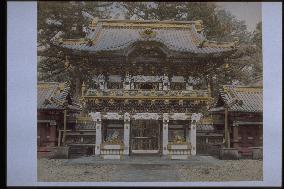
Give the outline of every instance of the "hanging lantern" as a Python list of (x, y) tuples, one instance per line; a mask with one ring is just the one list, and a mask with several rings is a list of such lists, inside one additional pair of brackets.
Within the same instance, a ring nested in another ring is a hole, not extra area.
[(228, 69), (229, 68), (229, 64), (227, 62), (224, 66), (225, 69)]
[(138, 104), (141, 105), (142, 105), (143, 101), (142, 100), (138, 100)]
[(110, 104), (114, 104), (114, 100), (112, 99), (110, 99), (109, 102)]
[(100, 102), (100, 100), (99, 99), (95, 99), (95, 104), (99, 104)]
[(129, 104), (129, 100), (127, 99), (125, 99), (124, 102), (125, 104)]
[(168, 105), (169, 104), (169, 100), (167, 99), (168, 100), (164, 100), (164, 104)]

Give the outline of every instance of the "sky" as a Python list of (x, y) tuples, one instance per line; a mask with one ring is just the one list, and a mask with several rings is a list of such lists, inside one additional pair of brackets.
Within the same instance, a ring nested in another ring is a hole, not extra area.
[(247, 28), (250, 31), (254, 31), (256, 24), (262, 20), (261, 9), (261, 2), (216, 2), (216, 5), (219, 7), (228, 11), (233, 15), (240, 20), (244, 20), (246, 22)]

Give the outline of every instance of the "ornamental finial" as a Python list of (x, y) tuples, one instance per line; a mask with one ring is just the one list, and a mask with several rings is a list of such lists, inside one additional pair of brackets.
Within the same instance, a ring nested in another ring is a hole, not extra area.
[(203, 29), (203, 21), (201, 20), (196, 20), (195, 23), (195, 27), (197, 31), (197, 32), (201, 32)]

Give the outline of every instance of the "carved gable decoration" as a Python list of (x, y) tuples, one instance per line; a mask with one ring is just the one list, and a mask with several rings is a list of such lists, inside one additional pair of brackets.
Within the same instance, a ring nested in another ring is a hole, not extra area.
[(92, 112), (88, 114), (91, 116), (91, 117), (93, 121), (101, 121), (101, 113), (99, 112), (94, 112), (96, 113)]
[(195, 122), (201, 121), (199, 120), (201, 119), (203, 115), (200, 113), (193, 113), (191, 117), (192, 122), (196, 121)]
[(160, 118), (159, 114), (155, 113), (138, 113), (134, 115), (133, 114), (133, 119), (136, 120), (143, 120), (147, 119), (158, 120)]
[(184, 113), (175, 113), (171, 115), (171, 119), (174, 120), (189, 120), (189, 117)]
[(122, 119), (122, 115), (121, 115), (118, 113), (108, 113), (104, 116), (106, 119), (113, 120), (117, 120)]
[(151, 38), (155, 37), (157, 33), (156, 32), (151, 29), (153, 28), (147, 28), (141, 32), (140, 33), (141, 37), (144, 38)]

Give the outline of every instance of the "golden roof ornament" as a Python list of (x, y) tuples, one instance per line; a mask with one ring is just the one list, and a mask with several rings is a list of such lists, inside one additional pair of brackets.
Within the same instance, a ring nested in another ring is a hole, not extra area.
[(59, 89), (60, 91), (57, 92), (63, 91), (65, 87), (65, 83), (59, 83)]
[(124, 101), (124, 104), (128, 104), (129, 102), (128, 98), (127, 100), (126, 98)]
[(99, 104), (100, 102), (100, 100), (99, 99), (95, 99), (95, 104)]
[(81, 89), (82, 95), (80, 96), (84, 96), (86, 88), (85, 82), (83, 82), (82, 85), (82, 91)]
[(234, 46), (237, 46), (239, 43), (239, 38), (238, 37), (234, 37), (233, 40)]
[(224, 66), (225, 69), (228, 69), (229, 68), (229, 64), (227, 62)]
[(70, 64), (67, 56), (65, 56), (65, 63), (64, 64), (65, 68), (68, 68)]
[(109, 102), (110, 104), (114, 104), (114, 100), (112, 99), (110, 99)]
[(97, 23), (98, 23), (99, 19), (100, 18), (96, 17), (92, 20), (91, 27), (96, 27)]
[(201, 32), (203, 29), (203, 21), (202, 20), (198, 20), (196, 21), (195, 22), (195, 27), (197, 31), (197, 32)]
[(144, 31), (140, 32), (140, 35), (144, 38), (152, 38), (156, 36), (156, 32), (152, 30), (154, 29), (151, 28), (146, 28)]

